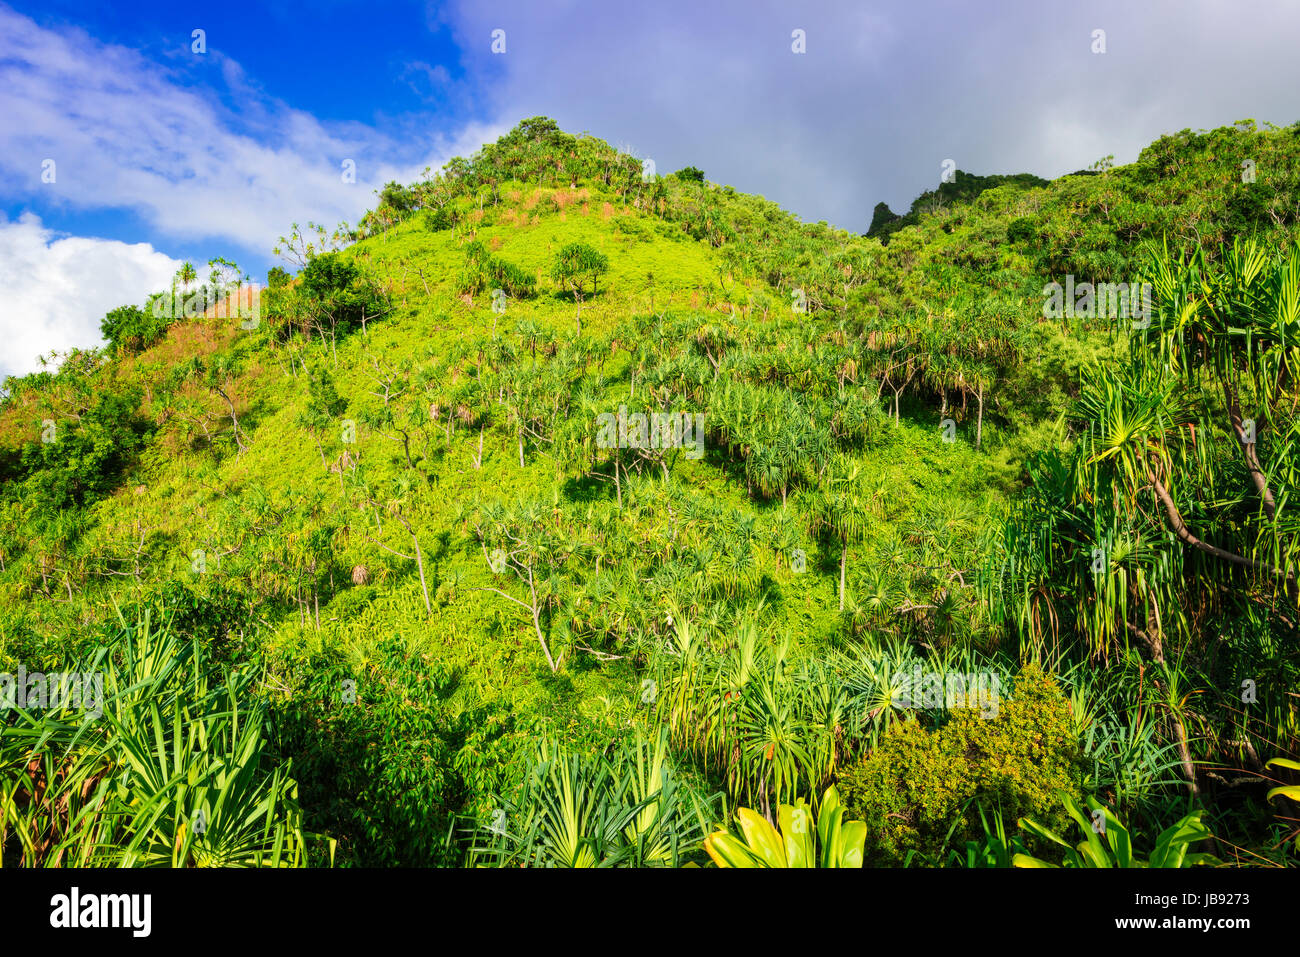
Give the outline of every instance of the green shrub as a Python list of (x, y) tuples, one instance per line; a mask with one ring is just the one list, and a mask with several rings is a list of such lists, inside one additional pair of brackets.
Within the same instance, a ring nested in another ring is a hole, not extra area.
[(326, 299), (331, 295), (344, 294), (358, 275), (358, 270), (355, 264), (336, 253), (327, 253), (313, 258), (303, 270), (301, 276), (302, 286), (305, 292), (314, 298), (322, 300)]
[(300, 274), (300, 289), (307, 312), (329, 317), (331, 329), (336, 328), (342, 332), (361, 326), (365, 315), (374, 316), (381, 312), (382, 303), (379, 292), (363, 273), (356, 263), (337, 252), (330, 252), (313, 257)]
[(895, 724), (866, 758), (843, 771), (838, 785), (849, 815), (864, 820), (869, 827), (868, 854), (879, 864), (899, 863), (913, 851), (930, 851), (980, 837), (979, 807), (997, 808), (1008, 818), (1027, 816), (1058, 823), (1062, 815), (1056, 790), (1079, 791), (1080, 751), (1072, 726), (1070, 706), (1053, 679), (1035, 668), (1028, 668), (1017, 678), (1014, 696), (1000, 701), (996, 718), (982, 719), (980, 708), (955, 708), (949, 723), (931, 732), (914, 720)]
[(438, 232), (450, 229), (458, 222), (459, 218), (456, 209), (448, 204), (435, 209), (426, 211), (423, 218), (425, 227), (429, 232)]
[(457, 742), (463, 735), (444, 703), (457, 681), (450, 669), (407, 648), (400, 639), (389, 638), (373, 649), (374, 660), (367, 669), (354, 671), (334, 654), (300, 663), (293, 697), (278, 704), (273, 723), (278, 746), (293, 757), (301, 788), (303, 809), (312, 830), (338, 838), (336, 863), (343, 866), (443, 866), (455, 863), (457, 852), (449, 841), (454, 817), (464, 800), (462, 781), (453, 764)]
[(490, 263), (492, 278), (513, 298), (527, 298), (534, 295), (536, 281), (535, 277), (522, 268), (514, 264), (495, 257)]
[(172, 319), (165, 316), (155, 316), (152, 309), (143, 310), (133, 305), (125, 305), (109, 311), (101, 322), (101, 331), (105, 339), (109, 341), (115, 350), (129, 354), (135, 354), (157, 342), (165, 332)]
[(632, 237), (644, 242), (649, 242), (651, 238), (649, 229), (633, 217), (626, 216), (613, 219), (613, 228), (615, 232)]
[(482, 242), (476, 240), (466, 245), (466, 264), (458, 279), (457, 293), (475, 295), (487, 289), (500, 288), (513, 298), (529, 298), (535, 295), (536, 278), (520, 267), (503, 259), (492, 256)]
[(138, 416), (139, 390), (127, 390), (121, 394), (107, 393), (101, 395), (93, 407), (82, 416), (79, 423), (64, 421), (53, 430), (54, 440), (26, 444), (21, 455), (21, 469), (25, 473), (28, 499), (50, 512), (90, 503), (107, 494), (116, 486), (124, 469), (132, 461), (145, 442), (144, 430)]
[(141, 600), (124, 606), (122, 612), (127, 619), (144, 620), (146, 616), (165, 625), (169, 631), (181, 638), (198, 640), (203, 644), (205, 653), (214, 663), (229, 664), (236, 638), (248, 627), (251, 601), (233, 587), (219, 580), (209, 582), (203, 592), (184, 580), (168, 579), (149, 588)]
[(413, 188), (405, 186), (395, 181), (389, 181), (384, 187), (380, 195), (380, 206), (387, 207), (404, 216), (410, 214), (417, 206), (418, 198)]
[(1028, 218), (1020, 218), (1013, 221), (1008, 225), (1007, 232), (1008, 242), (1029, 244), (1035, 241), (1037, 235), (1037, 231), (1033, 220)]

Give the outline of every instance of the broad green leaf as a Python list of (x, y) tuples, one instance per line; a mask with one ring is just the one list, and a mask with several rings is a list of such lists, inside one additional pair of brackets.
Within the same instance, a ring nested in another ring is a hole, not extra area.
[(748, 808), (740, 808), (736, 814), (747, 844), (753, 854), (770, 867), (782, 868), (787, 866), (784, 844), (778, 831), (764, 818)]

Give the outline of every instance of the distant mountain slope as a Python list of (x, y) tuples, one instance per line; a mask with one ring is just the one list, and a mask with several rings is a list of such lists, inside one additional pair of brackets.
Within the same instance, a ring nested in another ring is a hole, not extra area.
[(926, 191), (914, 200), (907, 214), (894, 214), (885, 203), (878, 203), (866, 236), (879, 238), (886, 243), (891, 235), (899, 230), (918, 223), (922, 214), (931, 214), (942, 210), (944, 206), (959, 202), (970, 203), (986, 190), (1006, 185), (1029, 188), (1047, 185), (1047, 181), (1031, 174), (997, 175), (980, 176), (954, 169), (951, 179), (942, 181), (936, 189)]

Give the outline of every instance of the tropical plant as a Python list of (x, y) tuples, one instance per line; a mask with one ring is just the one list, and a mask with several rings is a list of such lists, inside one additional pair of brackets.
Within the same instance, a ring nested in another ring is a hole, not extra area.
[(596, 249), (581, 243), (571, 243), (564, 246), (558, 254), (551, 271), (552, 277), (562, 289), (571, 292), (578, 305), (577, 334), (581, 337), (581, 306), (586, 282), (591, 281), (593, 297), (596, 293), (599, 277), (610, 269), (608, 259)]
[(777, 810), (777, 826), (751, 809), (742, 807), (735, 812), (742, 836), (734, 836), (725, 830), (715, 831), (705, 839), (704, 848), (719, 868), (862, 868), (866, 826), (862, 821), (843, 821), (844, 811), (833, 785), (823, 794), (817, 814), (802, 797), (792, 805), (782, 803)]
[[(1078, 742), (1071, 725), (1070, 709), (1055, 680), (1032, 666), (1021, 671), (1009, 696), (1002, 694), (1002, 684), (986, 687), (983, 708), (970, 701), (955, 701), (945, 722), (930, 730), (917, 718), (895, 721), (879, 737), (871, 751), (840, 769), (837, 783), (849, 812), (861, 816), (869, 828), (868, 855), (882, 863), (899, 864), (918, 853), (931, 853), (952, 841), (978, 840), (983, 833), (971, 809), (997, 805), (1008, 815), (1051, 815), (1058, 790), (1077, 787), (1081, 770)], [(922, 683), (932, 676), (940, 707), (945, 701), (949, 669), (928, 666), (922, 674)], [(905, 694), (913, 707), (923, 703), (924, 688), (910, 688)]]
[(24, 866), (154, 866), (291, 867), (305, 864), (305, 838), (290, 764), (274, 762), (265, 745), (265, 706), (254, 698), (249, 675), (213, 668), (199, 642), (179, 639), (166, 624), (157, 628), (148, 615), (133, 623), (122, 619), (106, 644), (68, 668), (84, 685), (79, 700), (47, 701), (48, 707), (18, 708), (0, 730), (0, 846)]
[(844, 611), (846, 572), (850, 545), (861, 541), (866, 532), (868, 518), (877, 510), (880, 492), (869, 494), (863, 486), (860, 466), (855, 461), (840, 461), (832, 470), (818, 499), (815, 513), (817, 525), (831, 532), (840, 547), (839, 578), (839, 611)]
[(967, 839), (962, 850), (950, 850), (945, 864), (968, 869), (1008, 868), (1012, 866), (1015, 855), (1023, 850), (1023, 844), (1015, 833), (1008, 834), (1000, 809), (989, 814), (980, 806), (978, 812), (983, 835)]
[[(1090, 815), (1073, 796), (1061, 790), (1059, 797), (1066, 811), (1079, 827), (1085, 839), (1074, 846), (1056, 832), (1030, 819), (1021, 819), (1019, 825), (1026, 833), (1065, 848), (1064, 866), (1076, 868), (1181, 868), (1220, 863), (1213, 855), (1190, 851), (1192, 845), (1210, 838), (1210, 831), (1201, 821), (1205, 809), (1199, 809), (1186, 815), (1173, 825), (1160, 833), (1150, 854), (1144, 859), (1135, 853), (1131, 835), (1115, 814), (1091, 796), (1085, 798)], [(1026, 868), (1052, 868), (1061, 866), (1025, 853), (1016, 853), (1012, 866)]]
[[(1283, 785), (1271, 789), (1266, 796), (1270, 801), (1277, 797), (1284, 797), (1300, 803), (1300, 785)], [(1300, 771), (1300, 762), (1288, 759), (1278, 758), (1273, 758), (1266, 763), (1265, 768), (1276, 767), (1287, 769), (1294, 771)]]
[(501, 799), (487, 821), (475, 825), (470, 862), (483, 866), (564, 867), (678, 867), (703, 834), (703, 803), (683, 786), (668, 760), (666, 736), (662, 735), (653, 744), (639, 734), (632, 743), (616, 746), (612, 755), (584, 755), (543, 741), (518, 790)]

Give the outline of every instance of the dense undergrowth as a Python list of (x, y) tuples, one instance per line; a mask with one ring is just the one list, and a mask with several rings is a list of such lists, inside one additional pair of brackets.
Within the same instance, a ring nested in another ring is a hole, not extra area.
[[(800, 815), (866, 823), (860, 848), (827, 834), (800, 859), (919, 867), (1074, 861), (1053, 840), (1092, 799), (1158, 861), (1295, 864), (1297, 818), (1276, 759), (1300, 752), (1295, 496), (1300, 305), (1300, 128), (1235, 127), (1162, 137), (1132, 165), (1044, 182), (1028, 175), (945, 184), (869, 238), (798, 220), (762, 199), (707, 182), (696, 170), (647, 179), (638, 160), (539, 118), (421, 183), (388, 186), (358, 227), (293, 229), (279, 250), (298, 275), (274, 269), (250, 323), (207, 306), (162, 323), (155, 300), (109, 313), (106, 348), (62, 356), (53, 370), (6, 381), (0, 421), (0, 671), (105, 673), (103, 718), (91, 722), (49, 703), (0, 711), (0, 838), (5, 864), (668, 865), (764, 861), (757, 815), (787, 830)], [(1147, 322), (1094, 309), (1046, 319), (1044, 285), (1151, 281)], [(191, 272), (162, 301), (185, 301), (200, 288)]]

